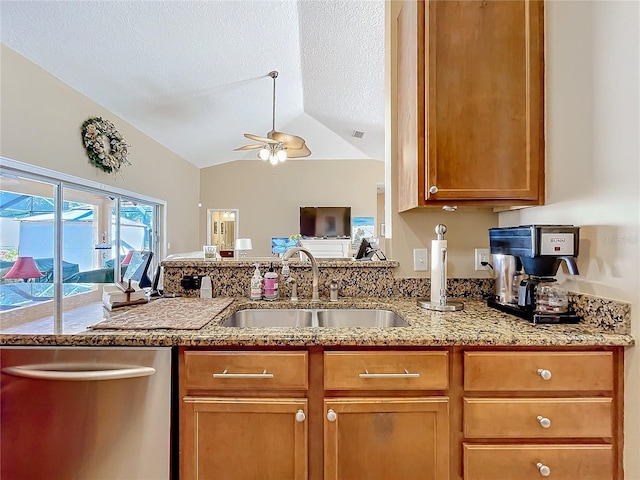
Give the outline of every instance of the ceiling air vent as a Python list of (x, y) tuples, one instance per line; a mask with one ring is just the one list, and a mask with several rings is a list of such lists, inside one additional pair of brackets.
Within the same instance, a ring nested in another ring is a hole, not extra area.
[(354, 138), (358, 138), (360, 139), (364, 137), (365, 132), (360, 131), (356, 130), (354, 130), (352, 134), (352, 135)]

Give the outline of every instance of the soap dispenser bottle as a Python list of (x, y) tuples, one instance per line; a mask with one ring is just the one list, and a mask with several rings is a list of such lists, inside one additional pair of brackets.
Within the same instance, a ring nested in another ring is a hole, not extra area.
[(261, 300), (263, 292), (263, 279), (259, 269), (259, 264), (255, 262), (255, 270), (251, 279), (250, 292), (250, 300)]
[(274, 271), (273, 267), (273, 263), (271, 263), (269, 269), (265, 274), (264, 279), (264, 300), (277, 300), (279, 296), (279, 289), (278, 282), (279, 278), (278, 274)]

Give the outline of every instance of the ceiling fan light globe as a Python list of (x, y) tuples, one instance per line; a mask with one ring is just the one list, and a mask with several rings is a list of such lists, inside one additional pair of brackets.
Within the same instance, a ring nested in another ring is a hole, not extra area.
[(277, 155), (273, 154), (271, 154), (269, 158), (271, 165), (275, 165), (274, 166), (278, 164), (278, 159)]
[(279, 150), (278, 150), (276, 154), (279, 161), (282, 162), (286, 161), (287, 157), (287, 152), (283, 149)]
[(269, 149), (265, 148), (262, 148), (259, 152), (259, 158), (263, 160), (266, 160), (270, 158), (270, 153)]

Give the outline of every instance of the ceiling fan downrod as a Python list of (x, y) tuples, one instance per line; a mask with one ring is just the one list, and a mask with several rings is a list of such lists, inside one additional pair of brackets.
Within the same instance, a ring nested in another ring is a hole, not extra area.
[(272, 139), (272, 135), (274, 131), (275, 133), (275, 114), (276, 92), (276, 80), (275, 80), (278, 76), (278, 72), (276, 71), (272, 71), (268, 74), (273, 80), (273, 84), (272, 107), (272, 129), (270, 133), (269, 131), (268, 137)]

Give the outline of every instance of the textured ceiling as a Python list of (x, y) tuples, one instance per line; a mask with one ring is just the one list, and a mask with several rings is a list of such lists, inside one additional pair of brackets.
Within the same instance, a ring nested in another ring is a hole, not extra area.
[[(303, 136), (313, 155), (298, 160), (384, 158), (384, 0), (133, 1), (1, 1), (0, 6), (0, 41), (200, 168), (235, 160), (255, 158), (255, 152), (233, 152), (234, 148), (249, 143), (242, 133), (265, 136), (272, 126), (272, 79), (267, 75), (272, 69), (280, 72), (276, 82), (276, 130)], [(361, 140), (351, 136), (355, 129), (366, 133)]]

